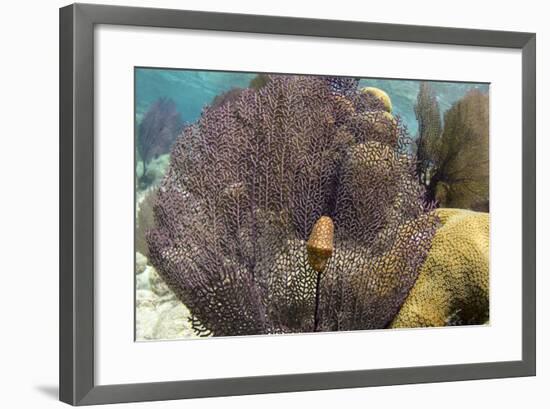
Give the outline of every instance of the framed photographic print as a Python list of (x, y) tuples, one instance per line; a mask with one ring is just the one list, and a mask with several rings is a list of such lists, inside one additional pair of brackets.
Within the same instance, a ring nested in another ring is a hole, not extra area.
[(535, 375), (535, 34), (523, 33), (76, 4), (60, 9), (60, 400), (79, 405)]

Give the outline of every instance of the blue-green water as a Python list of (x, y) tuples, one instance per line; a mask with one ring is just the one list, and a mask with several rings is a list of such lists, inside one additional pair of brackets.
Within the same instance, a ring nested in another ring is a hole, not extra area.
[[(136, 118), (139, 122), (147, 110), (158, 98), (165, 97), (173, 99), (184, 122), (193, 122), (198, 119), (204, 106), (210, 104), (216, 96), (233, 88), (238, 87), (242, 88), (247, 87), (256, 74), (250, 73), (181, 70), (138, 68), (135, 73), (136, 111)], [(394, 112), (401, 117), (413, 138), (416, 134), (418, 126), (414, 112), (414, 107), (419, 89), (420, 81), (412, 80), (377, 79), (364, 78), (360, 82), (360, 86), (373, 86), (382, 89), (388, 93), (392, 101)], [(432, 85), (439, 103), (442, 115), (458, 100), (472, 89), (479, 89), (484, 92), (488, 92), (488, 84), (476, 83), (439, 82), (434, 81)]]
[(138, 121), (157, 98), (166, 97), (170, 98), (175, 102), (184, 122), (193, 122), (198, 119), (204, 106), (210, 104), (216, 96), (233, 88), (238, 87), (243, 88), (248, 86), (256, 74), (242, 73), (159, 69), (136, 69), (135, 77), (136, 107), (136, 114)]

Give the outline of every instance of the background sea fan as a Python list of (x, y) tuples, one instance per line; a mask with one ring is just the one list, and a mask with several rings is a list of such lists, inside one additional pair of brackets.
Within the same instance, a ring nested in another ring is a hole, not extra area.
[(429, 83), (422, 83), (415, 108), (419, 122), (419, 137), (417, 141), (418, 171), (420, 182), (426, 186), (427, 196), (441, 207), (464, 208), (485, 212), (489, 212), (489, 95), (478, 90), (471, 90), (461, 99), (454, 103), (444, 116), (444, 124), (442, 128), (437, 100)]
[(445, 113), (445, 125), (440, 140), (440, 146), (436, 162), (436, 169), (431, 180), (431, 185), (429, 191), (443, 207), (469, 208), (480, 211), (489, 212), (489, 95), (476, 90), (468, 93)]
[(137, 149), (143, 164), (143, 176), (146, 172), (146, 166), (152, 159), (169, 152), (177, 136), (182, 130), (183, 123), (174, 101), (168, 98), (160, 98), (153, 103), (144, 116), (143, 119), (139, 125), (137, 137)]
[[(198, 122), (184, 131), (172, 150), (170, 167), (159, 189), (154, 210), (156, 223), (147, 236), (151, 261), (168, 284), (193, 314), (193, 325), (199, 334), (234, 335), (381, 328), (388, 326), (412, 286), (429, 247), (437, 221), (423, 202), (423, 190), (416, 180), (415, 165), (406, 155), (407, 139), (399, 120), (385, 114), (381, 102), (370, 95), (361, 93), (352, 82), (330, 77), (272, 75), (260, 89), (245, 89), (233, 103), (205, 110)], [(306, 245), (314, 223), (324, 214), (334, 221), (334, 252), (321, 276), (309, 266)], [(316, 294), (318, 298), (317, 321), (314, 320)]]
[(429, 82), (421, 82), (414, 111), (418, 122), (418, 136), (416, 141), (417, 151), (417, 172), (420, 183), (427, 187), (429, 186), (430, 179), (437, 155), (437, 151), (440, 147), (440, 139), (442, 131), (442, 127), (439, 104), (433, 88)]

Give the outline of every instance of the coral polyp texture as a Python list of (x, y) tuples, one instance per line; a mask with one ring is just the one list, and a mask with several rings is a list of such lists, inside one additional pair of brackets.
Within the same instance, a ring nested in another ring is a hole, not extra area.
[(439, 220), (424, 199), (424, 190), (418, 182), (415, 171), (416, 164), (408, 155), (410, 142), (398, 116), (388, 114), (387, 103), (371, 93), (359, 91), (355, 79), (331, 77), (270, 75), (264, 79), (261, 87), (242, 90), (237, 97), (214, 108), (206, 108), (197, 122), (186, 128), (172, 148), (170, 166), (158, 190), (154, 208), (155, 223), (147, 236), (150, 260), (160, 275), (190, 311), (193, 328), (198, 334), (219, 336), (385, 328), (391, 323), (414, 283), (431, 244)]

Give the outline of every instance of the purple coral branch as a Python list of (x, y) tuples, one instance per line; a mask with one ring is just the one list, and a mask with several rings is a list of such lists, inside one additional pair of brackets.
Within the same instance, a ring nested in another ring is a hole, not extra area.
[[(155, 226), (147, 237), (152, 261), (162, 276), (194, 315), (193, 325), (203, 333), (211, 332), (217, 336), (274, 333), (382, 328), (389, 324), (414, 282), (431, 242), (436, 223), (423, 202), (423, 188), (417, 183), (413, 161), (406, 156), (407, 136), (399, 121), (382, 114), (383, 104), (374, 97), (359, 92), (356, 81), (332, 77), (288, 76), (272, 75), (262, 88), (242, 90), (229, 102), (204, 111), (198, 122), (184, 130), (172, 149), (170, 167), (160, 188), (155, 207)], [(309, 266), (305, 242), (320, 215), (329, 215), (335, 223), (335, 251), (322, 277)]]

